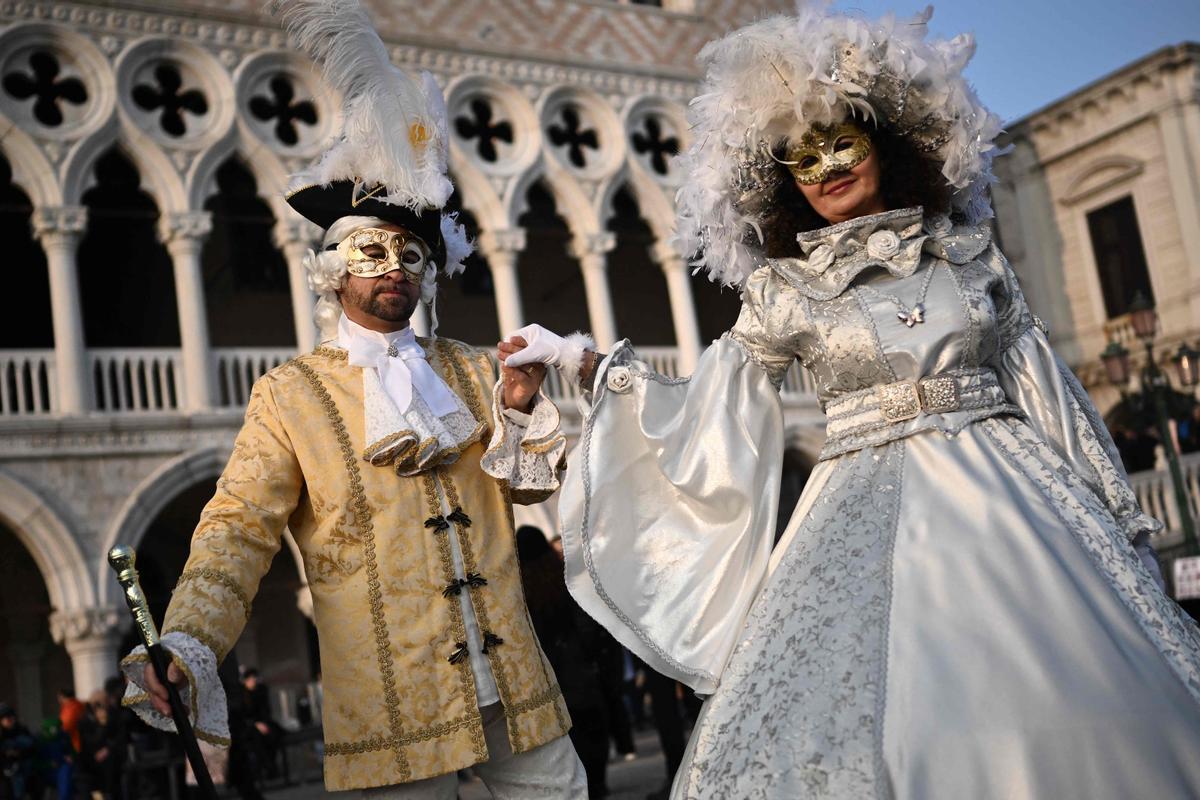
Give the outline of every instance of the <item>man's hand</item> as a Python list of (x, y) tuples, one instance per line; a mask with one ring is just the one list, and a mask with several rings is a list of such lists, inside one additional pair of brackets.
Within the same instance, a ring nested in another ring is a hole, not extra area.
[[(151, 664), (147, 663), (144, 667), (144, 683), (148, 691), (150, 701), (155, 710), (167, 717), (172, 717), (167, 688), (159, 680)], [(172, 661), (168, 667), (167, 674), (168, 680), (178, 687), (187, 686), (187, 677), (180, 668)]]
[(499, 358), (501, 362), (501, 372), (504, 383), (504, 403), (506, 407), (525, 413), (529, 411), (532, 400), (537, 394), (545, 377), (546, 369), (545, 364), (535, 363), (510, 368), (506, 363), (509, 357), (529, 346), (523, 336), (515, 335), (508, 341), (498, 342)]

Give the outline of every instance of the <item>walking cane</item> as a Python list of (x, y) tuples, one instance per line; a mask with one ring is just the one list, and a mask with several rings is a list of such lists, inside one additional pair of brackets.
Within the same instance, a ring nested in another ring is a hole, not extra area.
[(138, 573), (135, 567), (136, 555), (132, 547), (118, 544), (108, 552), (108, 562), (117, 574), (117, 579), (121, 586), (141, 639), (146, 648), (151, 664), (158, 679), (167, 689), (172, 716), (203, 800), (217, 800), (217, 795), (184, 706), (176, 686), (168, 680), (168, 670), (169, 658), (160, 643), (158, 632), (149, 610), (147, 601), (140, 585)]

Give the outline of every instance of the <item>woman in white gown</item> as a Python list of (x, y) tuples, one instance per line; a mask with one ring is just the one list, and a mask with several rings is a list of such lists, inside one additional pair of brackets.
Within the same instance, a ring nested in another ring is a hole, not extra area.
[[(1140, 511), (1109, 437), (1084, 390), (1056, 357), (984, 222), (996, 123), (960, 76), (972, 48), (969, 38), (929, 43), (922, 20), (874, 23), (803, 9), (799, 17), (759, 22), (705, 48), (708, 82), (691, 110), (694, 144), (684, 162), (689, 176), (680, 198), (680, 238), (714, 277), (743, 290), (743, 309), (735, 327), (706, 351), (690, 381), (656, 375), (625, 341), (604, 357), (535, 326), (520, 331), (529, 346), (503, 345), (510, 366), (539, 360), (582, 373), (590, 403), (560, 503), (569, 585), (581, 604), (651, 666), (709, 695), (673, 789), (674, 798), (906, 798), (1100, 798), (1200, 798), (1200, 632), (1163, 593), (1148, 538), (1160, 525)], [(796, 358), (812, 372), (828, 421), (826, 445), (781, 542), (771, 554), (784, 436), (778, 386)]]

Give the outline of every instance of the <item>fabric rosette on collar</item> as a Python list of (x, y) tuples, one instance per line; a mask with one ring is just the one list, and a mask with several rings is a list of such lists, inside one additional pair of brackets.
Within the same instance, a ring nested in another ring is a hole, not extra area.
[(889, 15), (877, 21), (831, 12), (825, 3), (803, 5), (796, 16), (770, 18), (745, 27), (707, 45), (698, 57), (707, 70), (701, 92), (688, 109), (693, 144), (680, 161), (686, 179), (677, 196), (678, 242), (683, 253), (706, 270), (712, 280), (738, 287), (764, 259), (762, 223), (783, 174), (771, 156), (789, 137), (812, 126), (833, 124), (853, 115), (908, 139), (917, 150), (937, 162), (952, 191), (950, 208), (958, 223), (972, 225), (992, 216), (988, 192), (1001, 120), (982, 105), (961, 73), (974, 52), (974, 38), (965, 34), (946, 41), (926, 38), (932, 6), (914, 18), (900, 21)]

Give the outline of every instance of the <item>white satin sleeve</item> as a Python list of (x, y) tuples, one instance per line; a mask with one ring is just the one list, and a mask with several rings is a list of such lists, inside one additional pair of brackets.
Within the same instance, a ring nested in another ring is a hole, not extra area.
[(784, 437), (780, 399), (766, 370), (748, 356), (743, 344), (726, 335), (703, 353), (692, 379), (669, 379), (655, 373), (623, 341), (599, 367), (589, 408), (585, 408), (580, 443), (569, 459), (559, 504), (568, 585), (577, 602), (624, 645), (653, 668), (705, 694), (712, 692), (766, 574), (775, 528)]
[(1103, 501), (1141, 560), (1162, 587), (1163, 581), (1157, 557), (1150, 543), (1150, 536), (1161, 531), (1163, 525), (1142, 510), (1130, 485), (1115, 444), (1090, 398), (1076, 377), (1054, 352), (1042, 327), (1028, 309), (1015, 275), (998, 250), (992, 247), (989, 254), (993, 264), (1004, 275), (996, 305), (999, 319), (1000, 350), (995, 363), (1000, 382), (1008, 398), (1024, 412), (1028, 422), (1045, 442), (1053, 448)]

